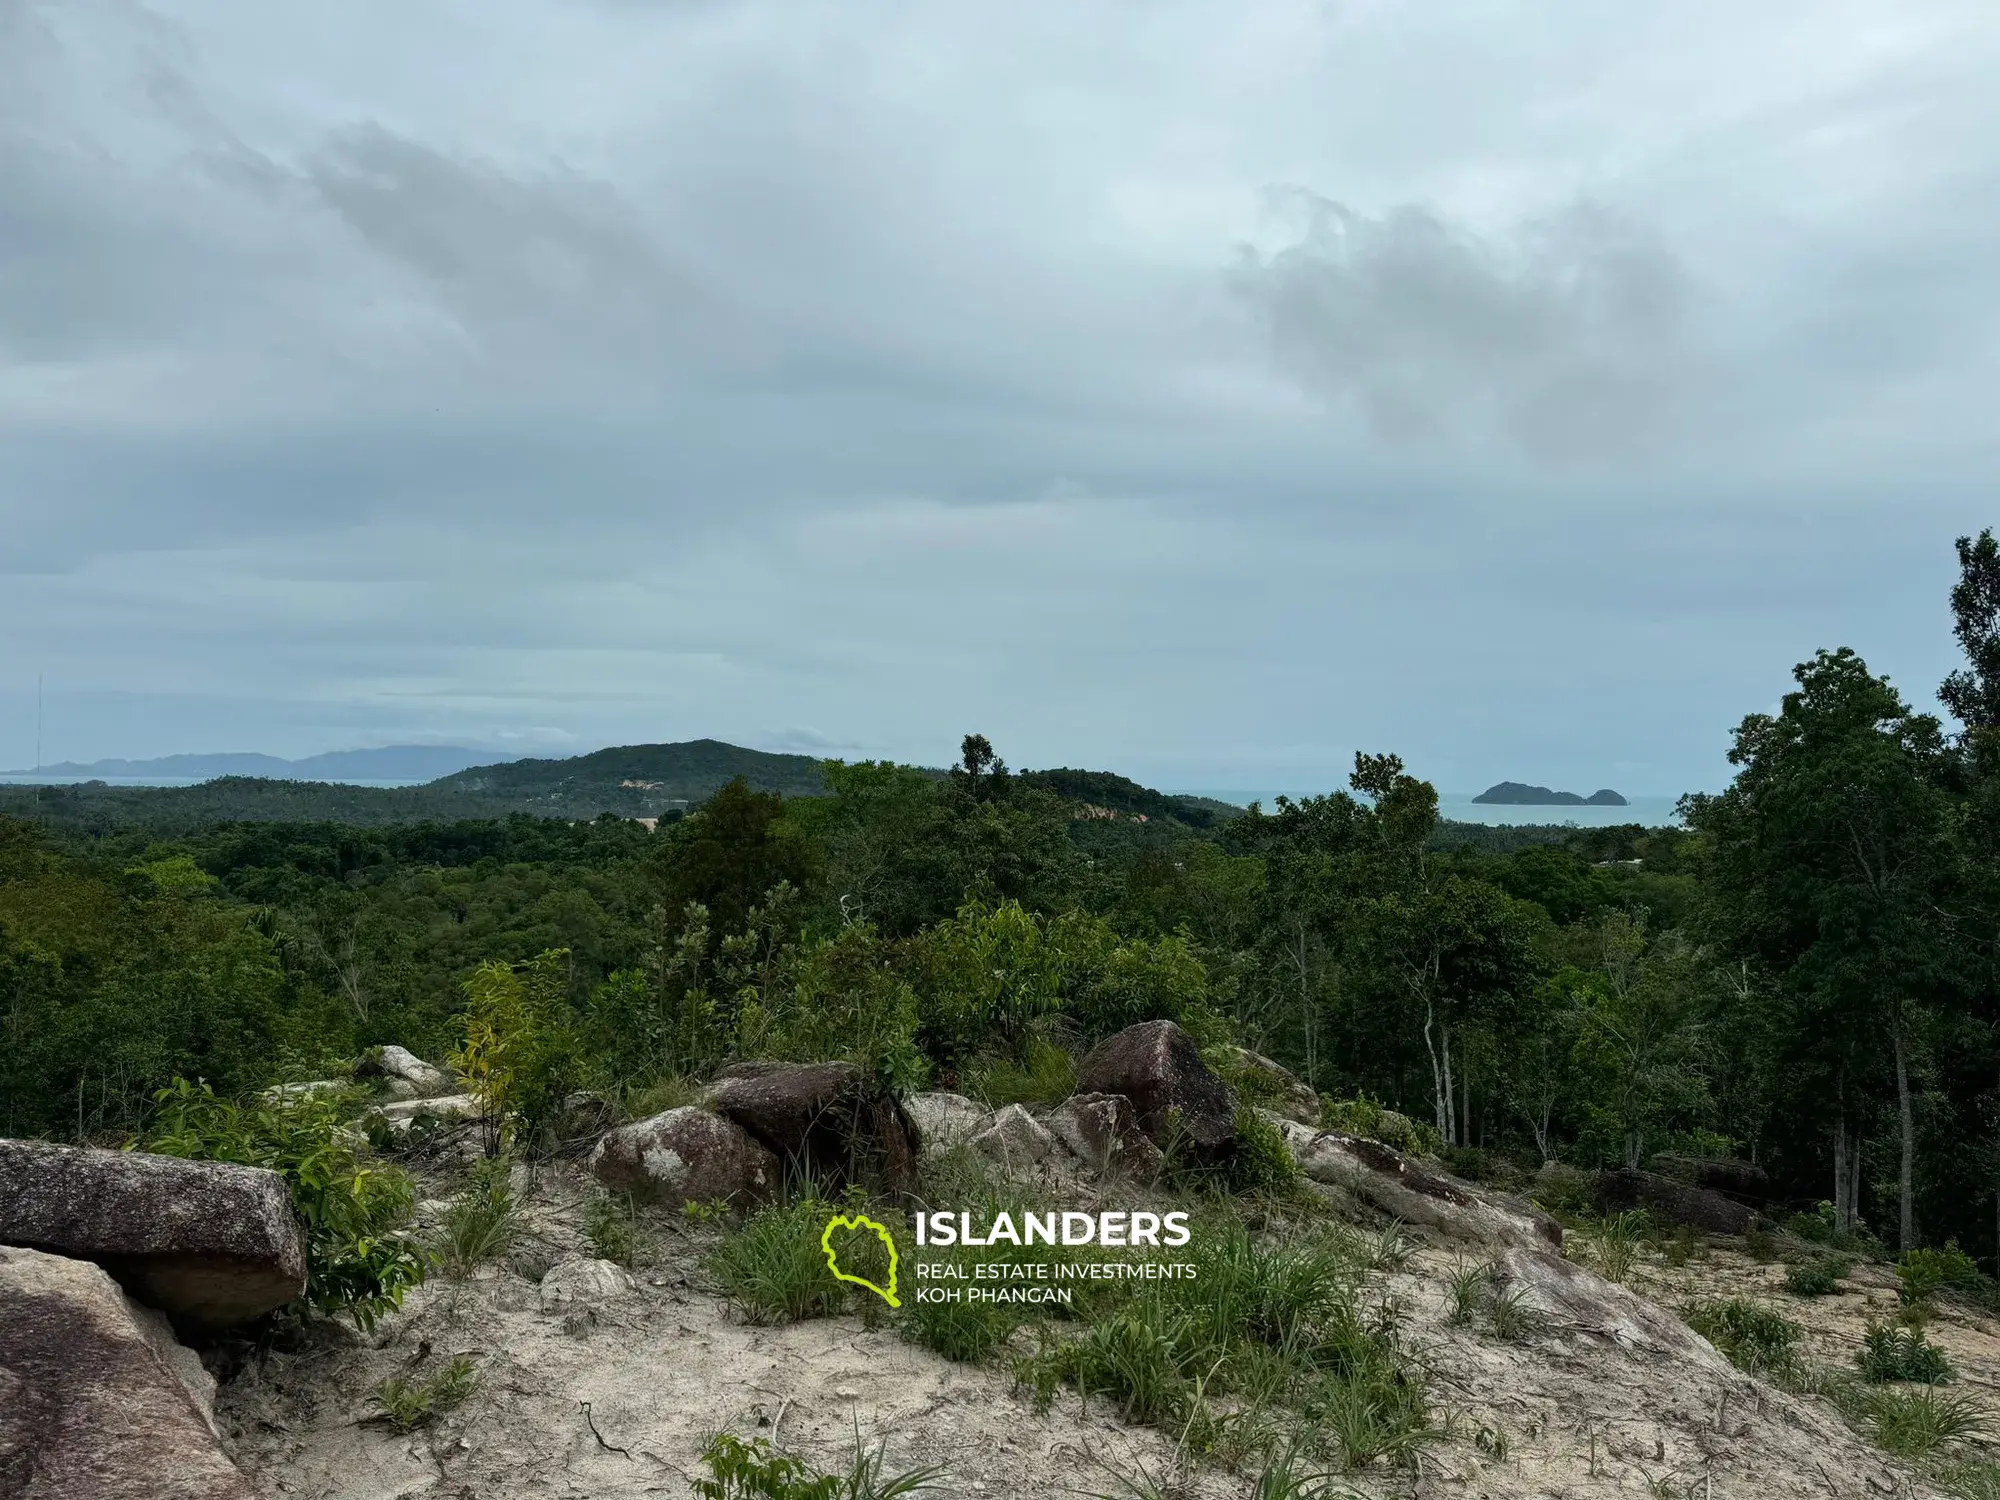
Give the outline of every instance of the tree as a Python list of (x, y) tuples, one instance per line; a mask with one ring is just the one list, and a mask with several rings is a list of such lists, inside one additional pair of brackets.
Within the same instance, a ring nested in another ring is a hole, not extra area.
[[(1923, 1011), (1947, 993), (1949, 965), (1941, 916), (1951, 857), (1945, 840), (1952, 821), (1940, 786), (1944, 745), (1938, 721), (1911, 711), (1888, 680), (1871, 674), (1860, 657), (1844, 647), (1800, 665), (1778, 715), (1749, 715), (1739, 725), (1729, 757), (1739, 772), (1724, 794), (1683, 799), (1685, 818), (1711, 840), (1717, 923), (1742, 956), (1762, 961), (1798, 995), (1800, 1019), (1818, 1048), (1831, 1054), (1836, 1162), (1844, 1168), (1850, 1138), (1845, 1097), (1858, 1069), (1852, 1052), (1872, 1038), (1887, 1044), (1893, 1065), (1900, 1144), (1898, 1212), (1900, 1243), (1913, 1248), (1916, 1131), (1911, 1077)], [(1837, 1204), (1850, 1193), (1836, 1171)]]
[(1949, 673), (1937, 694), (1948, 710), (1970, 730), (2000, 728), (2000, 546), (1989, 527), (1975, 540), (1963, 536), (1955, 543), (1962, 573), (1950, 596), (1955, 636), (1967, 658), (1967, 666)]

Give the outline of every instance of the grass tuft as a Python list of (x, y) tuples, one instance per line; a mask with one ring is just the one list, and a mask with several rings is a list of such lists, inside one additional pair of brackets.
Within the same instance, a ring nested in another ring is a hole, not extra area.
[(519, 1215), (509, 1187), (509, 1163), (503, 1158), (479, 1161), (473, 1168), (471, 1185), (451, 1201), (431, 1247), (437, 1263), (450, 1278), (463, 1280), (480, 1266), (500, 1256), (512, 1245), (519, 1231)]
[(1786, 1290), (1801, 1297), (1816, 1297), (1834, 1294), (1840, 1290), (1840, 1283), (1853, 1269), (1852, 1257), (1842, 1255), (1818, 1255), (1806, 1261), (1795, 1263), (1788, 1268), (1784, 1283)]
[(379, 1383), (369, 1396), (379, 1415), (400, 1432), (406, 1433), (427, 1424), (459, 1405), (477, 1389), (480, 1377), (470, 1358), (461, 1355), (453, 1358), (445, 1367), (426, 1379), (389, 1378)]

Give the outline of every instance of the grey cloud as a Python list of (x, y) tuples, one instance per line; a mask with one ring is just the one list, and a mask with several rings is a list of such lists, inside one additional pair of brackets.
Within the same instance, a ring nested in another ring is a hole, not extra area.
[(1583, 205), (1524, 227), (1510, 242), (1496, 243), (1423, 206), (1403, 206), (1373, 217), (1329, 200), (1302, 194), (1311, 222), (1297, 242), (1267, 257), (1250, 253), (1235, 274), (1238, 287), (1265, 319), (1283, 368), (1317, 390), (1357, 404), (1376, 432), (1401, 440), (1423, 440), (1495, 426), (1537, 453), (1561, 457), (1596, 455), (1662, 436), (1680, 404), (1688, 380), (1690, 277), (1658, 239), (1600, 209)]

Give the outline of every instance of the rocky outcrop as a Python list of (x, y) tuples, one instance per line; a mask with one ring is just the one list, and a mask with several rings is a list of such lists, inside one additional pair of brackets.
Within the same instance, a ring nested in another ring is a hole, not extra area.
[(477, 1099), (471, 1095), (461, 1094), (403, 1100), (382, 1105), (377, 1112), (393, 1131), (399, 1134), (410, 1129), (415, 1122), (423, 1118), (442, 1123), (472, 1120), (480, 1118), (481, 1110)]
[(305, 1290), (305, 1245), (284, 1180), (274, 1172), (244, 1166), (20, 1140), (0, 1140), (0, 1242), (98, 1263), (143, 1302), (166, 1313), (181, 1328), (216, 1328), (252, 1319), (292, 1301)]
[(841, 1062), (805, 1064), (756, 1061), (734, 1064), (719, 1072), (707, 1095), (715, 1110), (740, 1125), (777, 1156), (787, 1169), (803, 1172), (822, 1184), (866, 1183), (890, 1192), (906, 1192), (916, 1184), (917, 1134), (899, 1101), (869, 1088), (859, 1068)]
[(939, 1091), (911, 1095), (904, 1100), (904, 1107), (917, 1132), (920, 1149), (925, 1156), (939, 1155), (969, 1140), (986, 1122), (987, 1112), (971, 1100), (957, 1093)]
[(1740, 1235), (1748, 1231), (1757, 1218), (1754, 1210), (1720, 1193), (1663, 1176), (1638, 1170), (1623, 1169), (1600, 1173), (1593, 1186), (1593, 1195), (1601, 1211), (1611, 1213), (1642, 1209), (1656, 1219), (1717, 1234)]
[(995, 1113), (990, 1123), (970, 1139), (971, 1148), (994, 1161), (1011, 1174), (1024, 1174), (1048, 1160), (1062, 1149), (1053, 1134), (1017, 1103)]
[(1233, 1047), (1239, 1087), (1244, 1094), (1265, 1110), (1305, 1125), (1317, 1127), (1321, 1116), (1321, 1102), (1316, 1092), (1282, 1065), (1261, 1054), (1242, 1047)]
[(1048, 1132), (1096, 1174), (1103, 1177), (1115, 1176), (1138, 1182), (1153, 1182), (1159, 1175), (1165, 1162), (1162, 1154), (1141, 1129), (1136, 1111), (1129, 1100), (1120, 1094), (1079, 1094), (1071, 1097), (1052, 1111), (1045, 1122)]
[(1175, 1023), (1163, 1020), (1141, 1023), (1114, 1034), (1090, 1052), (1078, 1069), (1076, 1092), (1086, 1094), (1121, 1094), (1132, 1102), (1145, 1135), (1164, 1151), (1198, 1162), (1216, 1162), (1231, 1156), (1235, 1150), (1234, 1101), (1229, 1088), (1206, 1066), (1193, 1039)]
[(148, 1320), (101, 1268), (88, 1262), (21, 1248), (0, 1248), (0, 1495), (28, 1500), (253, 1500), (251, 1486), (219, 1448), (201, 1388), (189, 1389), (200, 1363)]
[(727, 1201), (738, 1208), (768, 1199), (781, 1184), (778, 1157), (737, 1124), (705, 1110), (686, 1105), (607, 1132), (594, 1149), (589, 1164), (595, 1178), (610, 1190), (679, 1207), (689, 1202)]
[(1653, 1157), (1649, 1164), (1652, 1170), (1661, 1175), (1753, 1204), (1767, 1203), (1771, 1195), (1771, 1181), (1764, 1169), (1750, 1162), (1728, 1158), (1705, 1158), (1663, 1153)]
[(1478, 1246), (1517, 1247), (1533, 1251), (1560, 1251), (1563, 1230), (1550, 1215), (1522, 1199), (1493, 1192), (1424, 1168), (1381, 1142), (1334, 1132), (1314, 1132), (1277, 1116), (1265, 1115), (1282, 1130), (1307, 1179), (1331, 1187), (1394, 1218), (1433, 1229), (1451, 1239)]
[(358, 1079), (379, 1077), (386, 1081), (386, 1092), (392, 1100), (448, 1095), (458, 1087), (449, 1073), (419, 1058), (401, 1046), (390, 1044), (364, 1054), (354, 1069)]
[(1630, 1354), (1673, 1356), (1735, 1382), (1741, 1380), (1734, 1368), (1708, 1341), (1696, 1334), (1679, 1318), (1634, 1293), (1552, 1253), (1525, 1247), (1508, 1249), (1495, 1263), (1494, 1286), (1499, 1295), (1519, 1298), (1519, 1308), (1546, 1331), (1565, 1336), (1579, 1334), (1609, 1342)]

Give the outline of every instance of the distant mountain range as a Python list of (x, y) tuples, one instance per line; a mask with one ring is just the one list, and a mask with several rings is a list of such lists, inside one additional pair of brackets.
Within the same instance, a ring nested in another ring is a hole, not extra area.
[(1571, 792), (1553, 790), (1543, 786), (1504, 781), (1491, 787), (1471, 800), (1476, 804), (1542, 806), (1629, 806), (1626, 797), (1611, 789), (1600, 789), (1587, 797)]
[(328, 752), (296, 760), (249, 752), (174, 755), (144, 760), (108, 759), (87, 763), (66, 762), (0, 773), (12, 776), (50, 775), (64, 777), (177, 778), (208, 778), (236, 776), (322, 782), (387, 781), (428, 781), (472, 767), (513, 759), (490, 751), (451, 746), (403, 745), (371, 749)]

